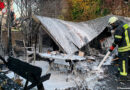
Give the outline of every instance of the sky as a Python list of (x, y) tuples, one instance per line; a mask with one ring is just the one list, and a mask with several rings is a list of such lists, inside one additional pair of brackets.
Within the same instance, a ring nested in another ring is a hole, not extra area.
[(14, 3), (13, 2), (13, 6), (15, 14), (16, 14), (16, 18), (19, 18), (20, 16), (20, 14), (19, 14), (17, 5)]

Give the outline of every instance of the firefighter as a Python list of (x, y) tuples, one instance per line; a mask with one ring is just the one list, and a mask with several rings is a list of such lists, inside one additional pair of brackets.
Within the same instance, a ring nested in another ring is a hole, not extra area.
[(128, 74), (128, 63), (130, 52), (130, 29), (129, 25), (118, 19), (117, 17), (113, 16), (114, 17), (110, 17), (108, 22), (111, 26), (113, 31), (114, 30), (115, 31), (114, 34), (114, 41), (112, 45), (109, 50), (110, 51), (112, 52), (116, 46), (118, 46), (118, 50), (119, 64), (119, 69), (118, 67), (119, 74), (119, 78), (122, 79), (127, 78)]

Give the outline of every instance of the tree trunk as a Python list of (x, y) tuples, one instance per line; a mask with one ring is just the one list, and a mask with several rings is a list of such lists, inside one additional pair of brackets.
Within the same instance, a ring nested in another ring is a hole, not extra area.
[(2, 40), (2, 18), (3, 14), (2, 13), (0, 20), (1, 20), (0, 23), (0, 43)]
[(8, 53), (8, 56), (12, 56), (13, 55), (12, 50), (12, 40), (11, 29), (11, 25), (12, 21), (11, 23), (10, 9), (10, 5), (11, 1), (9, 0), (7, 0), (7, 20), (8, 34), (8, 45), (7, 49)]

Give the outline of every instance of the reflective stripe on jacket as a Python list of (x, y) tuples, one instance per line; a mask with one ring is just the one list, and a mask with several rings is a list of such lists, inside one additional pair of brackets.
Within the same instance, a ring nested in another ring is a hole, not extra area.
[(125, 24), (123, 23), (117, 27), (115, 32), (114, 39), (114, 44), (118, 45), (118, 52), (123, 52), (130, 51), (130, 28), (128, 24)]

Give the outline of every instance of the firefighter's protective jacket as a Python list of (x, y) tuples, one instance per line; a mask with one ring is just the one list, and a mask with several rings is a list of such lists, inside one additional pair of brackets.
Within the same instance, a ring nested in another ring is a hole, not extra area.
[(114, 35), (114, 41), (113, 45), (116, 46), (114, 45), (118, 45), (118, 52), (125, 52), (130, 51), (130, 29), (129, 25), (124, 23), (121, 21), (120, 21), (116, 23), (117, 25)]

